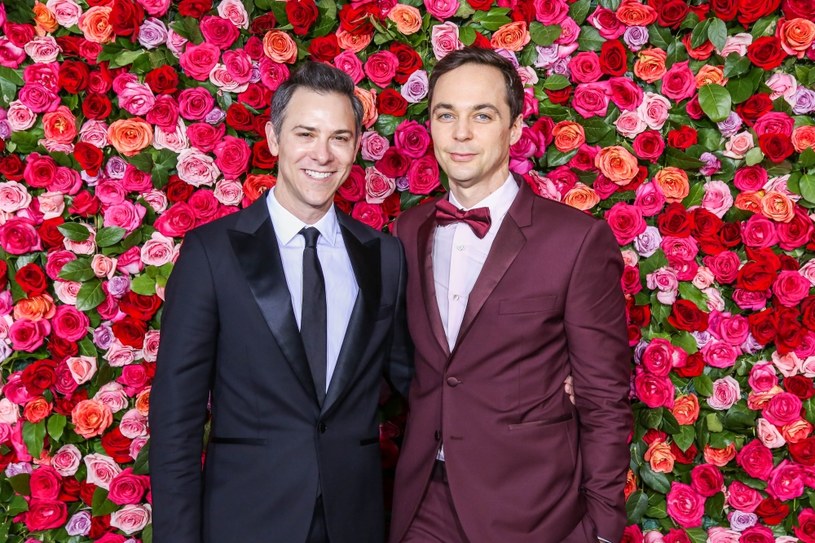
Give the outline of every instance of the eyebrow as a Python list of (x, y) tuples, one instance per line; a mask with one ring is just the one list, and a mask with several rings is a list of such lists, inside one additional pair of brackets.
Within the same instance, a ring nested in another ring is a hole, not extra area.
[[(319, 130), (318, 128), (304, 125), (296, 125), (292, 127), (292, 131), (297, 130), (305, 130), (311, 132), (318, 132)], [(351, 130), (345, 129), (340, 129), (331, 133), (335, 135), (340, 134), (345, 134), (352, 135), (355, 133)]]
[[(476, 104), (469, 109), (472, 111), (477, 111), (487, 109), (494, 111), (498, 115), (500, 116), (500, 112), (498, 108), (492, 104), (488, 103), (484, 103), (482, 104)], [(452, 110), (456, 109), (452, 104), (444, 103), (439, 103), (432, 108), (433, 113), (440, 109), (447, 109)]]

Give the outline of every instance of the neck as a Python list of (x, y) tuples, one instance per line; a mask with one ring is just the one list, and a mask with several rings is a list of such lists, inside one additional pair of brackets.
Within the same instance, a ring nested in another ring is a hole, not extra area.
[(506, 181), (509, 174), (508, 168), (490, 179), (477, 181), (467, 184), (463, 184), (450, 180), (449, 189), (459, 203), (467, 209), (471, 208), (486, 198), (500, 188)]

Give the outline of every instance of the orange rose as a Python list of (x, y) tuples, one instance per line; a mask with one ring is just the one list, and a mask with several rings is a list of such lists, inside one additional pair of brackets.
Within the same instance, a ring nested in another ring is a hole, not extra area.
[(735, 458), (736, 454), (735, 444), (731, 443), (724, 448), (720, 449), (710, 447), (709, 445), (705, 446), (703, 455), (707, 463), (712, 464), (719, 467), (723, 467), (733, 459)]
[(727, 83), (727, 78), (724, 77), (722, 66), (703, 65), (699, 70), (695, 77), (695, 81), (697, 89), (708, 84), (715, 84), (723, 86)]
[(297, 45), (288, 33), (280, 30), (273, 30), (266, 33), (263, 39), (263, 51), (266, 56), (275, 62), (293, 64), (297, 59)]
[(761, 392), (757, 392), (753, 391), (749, 393), (747, 401), (748, 408), (754, 411), (759, 411), (763, 410), (774, 396), (783, 392), (783, 389), (779, 386), (775, 384), (769, 391)]
[(667, 202), (671, 203), (680, 202), (689, 195), (689, 182), (687, 174), (684, 170), (674, 167), (669, 166), (662, 169), (654, 176), (653, 181), (656, 182), (665, 197)]
[(584, 128), (580, 124), (570, 121), (561, 121), (555, 125), (553, 132), (555, 148), (564, 153), (571, 151), (580, 147), (585, 141), (585, 135)]
[(612, 146), (601, 149), (595, 157), (595, 165), (605, 177), (618, 185), (625, 185), (632, 181), (638, 173), (638, 164), (637, 160), (626, 148), (619, 146)]
[(53, 406), (44, 397), (40, 396), (26, 403), (23, 412), (24, 418), (30, 423), (35, 424), (43, 420), (50, 415)]
[(72, 421), (76, 433), (87, 439), (100, 435), (113, 423), (113, 417), (110, 408), (105, 404), (93, 399), (81, 401), (75, 405), (71, 413)]
[(147, 387), (139, 393), (136, 397), (134, 406), (137, 411), (144, 416), (148, 416), (149, 411), (149, 407), (150, 395), (151, 387)]
[(630, 495), (634, 493), (637, 489), (637, 483), (636, 476), (632, 470), (628, 469), (624, 491), (624, 496), (627, 501)]
[(146, 147), (152, 144), (153, 138), (153, 131), (151, 125), (139, 117), (127, 119), (121, 119), (113, 122), (108, 129), (108, 137), (111, 143), (117, 151), (126, 156), (133, 156), (137, 154)]
[(815, 126), (809, 125), (805, 125), (794, 128), (791, 140), (794, 147), (797, 152), (802, 152), (807, 148), (811, 148), (815, 151)]
[(743, 191), (736, 196), (734, 204), (736, 208), (746, 211), (756, 213), (760, 212), (761, 206), (761, 201), (765, 191)]
[(698, 418), (700, 411), (700, 407), (697, 396), (693, 394), (688, 394), (686, 395), (682, 395), (676, 398), (672, 409), (672, 413), (680, 425), (687, 425), (694, 424)]
[(806, 438), (813, 432), (813, 425), (804, 419), (799, 419), (799, 420), (783, 426), (781, 430), (782, 435), (788, 443), (797, 443)]
[(113, 28), (109, 21), (109, 17), (113, 7), (103, 6), (95, 6), (90, 8), (81, 15), (79, 19), (78, 26), (87, 40), (96, 43), (105, 44), (113, 41), (115, 37)]
[(369, 91), (355, 86), (354, 93), (362, 103), (364, 109), (363, 124), (366, 128), (370, 128), (376, 121), (378, 117), (378, 112), (376, 106), (376, 92), (373, 88)]
[(627, 26), (648, 26), (656, 21), (658, 15), (655, 9), (648, 5), (641, 4), (635, 0), (624, 0), (620, 5), (614, 14), (620, 22)]
[(502, 26), (494, 33), (491, 39), (491, 46), (496, 49), (501, 48), (516, 52), (521, 50), (524, 46), (530, 42), (531, 38), (525, 21), (516, 21)]
[(269, 174), (248, 174), (243, 184), (243, 191), (245, 196), (252, 202), (256, 201), (264, 192), (276, 184), (276, 177)]
[(653, 441), (644, 455), (644, 459), (650, 463), (652, 471), (662, 473), (668, 473), (672, 472), (674, 465), (675, 457), (671, 450), (670, 445), (663, 441)]
[(795, 215), (794, 211), (795, 205), (793, 201), (785, 194), (774, 190), (770, 190), (761, 198), (760, 203), (761, 213), (766, 217), (775, 221), (787, 223), (791, 221)]
[(594, 190), (594, 189), (582, 183), (578, 182), (567, 193), (563, 199), (563, 203), (580, 210), (585, 211), (590, 210), (599, 203), (600, 199)]
[(335, 33), (337, 37), (339, 47), (344, 50), (348, 50), (357, 53), (367, 48), (371, 42), (373, 37), (373, 33), (361, 34), (355, 35), (341, 29)]
[(776, 36), (781, 42), (782, 49), (788, 54), (803, 58), (806, 52), (815, 40), (815, 22), (801, 18), (797, 18), (786, 20), (782, 18), (778, 21), (776, 29)]
[(665, 64), (667, 56), (666, 52), (660, 49), (654, 48), (648, 48), (640, 51), (638, 58), (634, 66), (634, 74), (639, 78), (649, 83), (652, 83), (662, 78), (665, 74), (667, 70)]
[(388, 18), (395, 23), (399, 33), (403, 35), (411, 35), (421, 30), (422, 20), (421, 12), (415, 7), (402, 4), (396, 4), (388, 13)]
[(49, 319), (53, 317), (55, 313), (55, 307), (52, 296), (46, 294), (34, 297), (21, 299), (15, 304), (13, 314), (15, 320), (24, 319), (28, 319), (35, 322), (44, 319)]
[(55, 111), (44, 114), (42, 119), (45, 138), (54, 142), (67, 145), (71, 143), (76, 136), (76, 120), (70, 109), (61, 104)]
[(59, 27), (59, 26), (54, 13), (46, 7), (46, 5), (39, 2), (36, 2), (33, 9), (34, 17), (34, 21), (38, 30), (42, 30), (46, 33), (54, 33)]

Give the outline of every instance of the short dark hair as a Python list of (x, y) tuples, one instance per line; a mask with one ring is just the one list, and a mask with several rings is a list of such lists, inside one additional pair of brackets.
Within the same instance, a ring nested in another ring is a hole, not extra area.
[(350, 101), (354, 112), (356, 132), (355, 137), (359, 137), (361, 133), (364, 110), (362, 103), (354, 93), (355, 86), (353, 81), (348, 74), (327, 64), (319, 62), (307, 61), (288, 79), (278, 87), (272, 98), (270, 117), (275, 134), (280, 135), (284, 118), (287, 112), (288, 105), (296, 90), (302, 88), (321, 94), (336, 93), (347, 97)]
[(510, 125), (522, 113), (524, 100), (523, 84), (515, 68), (511, 62), (497, 53), (493, 50), (471, 46), (450, 52), (437, 63), (433, 69), (429, 80), (428, 103), (432, 108), (432, 100), (435, 86), (441, 76), (467, 64), (474, 64), (494, 67), (500, 71), (504, 80), (507, 101), (510, 111)]

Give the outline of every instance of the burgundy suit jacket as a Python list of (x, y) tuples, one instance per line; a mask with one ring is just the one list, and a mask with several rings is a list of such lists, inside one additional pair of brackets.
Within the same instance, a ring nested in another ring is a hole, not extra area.
[[(397, 235), (404, 244), (408, 266), (407, 310), (410, 332), (415, 344), (415, 374), (409, 394), (410, 410), (402, 452), (397, 467), (391, 536), (391, 542), (401, 541), (421, 501), (441, 441), (444, 445), (448, 479), (456, 510), (466, 534), (472, 543), (594, 543), (598, 535), (612, 541), (620, 540), (626, 519), (623, 491), (629, 462), (628, 438), (633, 422), (628, 400), (631, 352), (627, 341), (624, 297), (619, 284), (623, 267), (619, 247), (606, 223), (563, 204), (537, 197), (522, 180), (521, 189), (504, 220), (469, 298), (457, 344), (449, 352), (436, 301), (431, 253), (436, 224), (432, 202), (407, 211), (398, 220)], [(571, 403), (562, 385), (569, 374), (573, 375), (576, 404)]]

